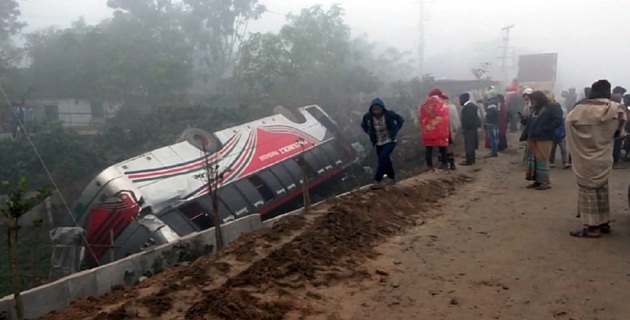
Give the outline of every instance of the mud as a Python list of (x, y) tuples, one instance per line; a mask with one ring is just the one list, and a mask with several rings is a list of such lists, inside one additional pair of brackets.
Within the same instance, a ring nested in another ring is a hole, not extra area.
[(434, 202), (451, 194), (457, 186), (471, 179), (461, 175), (452, 174), (447, 176), (424, 178), (420, 177), (405, 181), (381, 191), (359, 191), (338, 199), (330, 200), (315, 208), (308, 215), (291, 217), (281, 220), (270, 229), (260, 230), (244, 236), (214, 256), (201, 258), (186, 266), (179, 266), (154, 276), (135, 287), (121, 288), (105, 296), (76, 302), (65, 310), (47, 315), (41, 319), (250, 319), (273, 320), (303, 318), (318, 311), (312, 305), (323, 299), (319, 290), (340, 284), (381, 277), (378, 272), (367, 267), (365, 262), (378, 256), (376, 248), (387, 239), (435, 216), (437, 211), (429, 210), (429, 206), (440, 206)]

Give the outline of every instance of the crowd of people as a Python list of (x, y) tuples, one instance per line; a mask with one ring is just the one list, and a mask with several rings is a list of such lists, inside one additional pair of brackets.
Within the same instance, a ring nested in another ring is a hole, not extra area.
[[(508, 148), (507, 131), (518, 132), (520, 123), (520, 140), (524, 145), (523, 163), (526, 167), (525, 179), (531, 183), (526, 188), (542, 191), (551, 189), (550, 169), (555, 166), (556, 151), (560, 150), (562, 164), (564, 169), (572, 168), (578, 183), (578, 216), (582, 218), (584, 227), (569, 234), (576, 237), (597, 238), (611, 232), (608, 180), (613, 168), (620, 168), (622, 149), (630, 150), (627, 115), (630, 105), (630, 96), (622, 86), (613, 88), (607, 80), (599, 80), (585, 90), (585, 97), (578, 101), (574, 88), (563, 93), (564, 107), (557, 102), (552, 92), (522, 87), (515, 80), (507, 89), (505, 95), (497, 93), (495, 87), (490, 87), (485, 94), (484, 99), (473, 102), (469, 93), (463, 93), (458, 97), (462, 112), (454, 124), (453, 107), (446, 93), (437, 88), (432, 90), (418, 108), (418, 118), (421, 129), (421, 140), (425, 148), (425, 161), (430, 170), (434, 170), (434, 150), (438, 153), (439, 169), (456, 170), (452, 149), (454, 126), (461, 130), (464, 140), (465, 158), (461, 165), (470, 166), (475, 164), (479, 147), (479, 132), (482, 127), (485, 132), (485, 147), (489, 149), (488, 158), (498, 157), (500, 152)], [(386, 109), (383, 101), (377, 97), (372, 103), (362, 122), (362, 128), (369, 136), (378, 156), (378, 163), (372, 189), (382, 189), (384, 177), (388, 177), (390, 183), (395, 183), (395, 173), (391, 155), (396, 146), (398, 134), (405, 120), (394, 111)]]

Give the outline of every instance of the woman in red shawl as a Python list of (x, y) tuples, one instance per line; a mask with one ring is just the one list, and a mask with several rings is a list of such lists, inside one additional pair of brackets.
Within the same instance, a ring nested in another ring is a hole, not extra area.
[(442, 163), (441, 169), (448, 169), (448, 163), (447, 148), (451, 134), (449, 114), (449, 108), (441, 97), (445, 94), (439, 89), (436, 88), (431, 90), (427, 99), (420, 105), (418, 113), (419, 121), (421, 125), (421, 140), (426, 149), (425, 151), (426, 163), (429, 168), (433, 170), (433, 150), (436, 146), (440, 152)]

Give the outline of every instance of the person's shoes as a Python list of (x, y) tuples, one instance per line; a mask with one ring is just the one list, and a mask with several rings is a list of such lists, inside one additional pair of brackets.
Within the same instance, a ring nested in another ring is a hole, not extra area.
[(555, 164), (553, 164), (553, 163), (548, 166), (551, 168), (555, 168), (556, 167)]
[(607, 223), (605, 224), (601, 224), (599, 227), (601, 233), (604, 234), (610, 234), (612, 230), (611, 229), (610, 225)]
[(542, 185), (542, 184), (538, 182), (535, 182), (527, 186), (528, 189), (535, 189)]
[(494, 158), (498, 157), (498, 154), (493, 153), (489, 153), (491, 154), (486, 155), (486, 158)]
[(373, 190), (380, 190), (384, 187), (383, 186), (382, 182), (376, 181), (378, 182), (373, 183), (371, 187), (369, 187)]
[(440, 170), (449, 171), (450, 171), (450, 169), (448, 165), (446, 164), (442, 164), (439, 168)]
[(563, 169), (568, 169), (572, 167), (572, 165), (570, 164), (564, 164), (563, 167)]
[(473, 163), (472, 163), (464, 161), (465, 162), (461, 162), (460, 165), (463, 166), (471, 166), (475, 164)]

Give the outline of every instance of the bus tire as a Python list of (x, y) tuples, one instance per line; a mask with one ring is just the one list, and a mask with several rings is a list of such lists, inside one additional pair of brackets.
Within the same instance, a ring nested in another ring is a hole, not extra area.
[(204, 151), (211, 154), (219, 151), (222, 147), (221, 142), (217, 138), (205, 131), (201, 129), (195, 128), (189, 128), (184, 131), (177, 140), (178, 144), (180, 142), (186, 141), (199, 150)]

